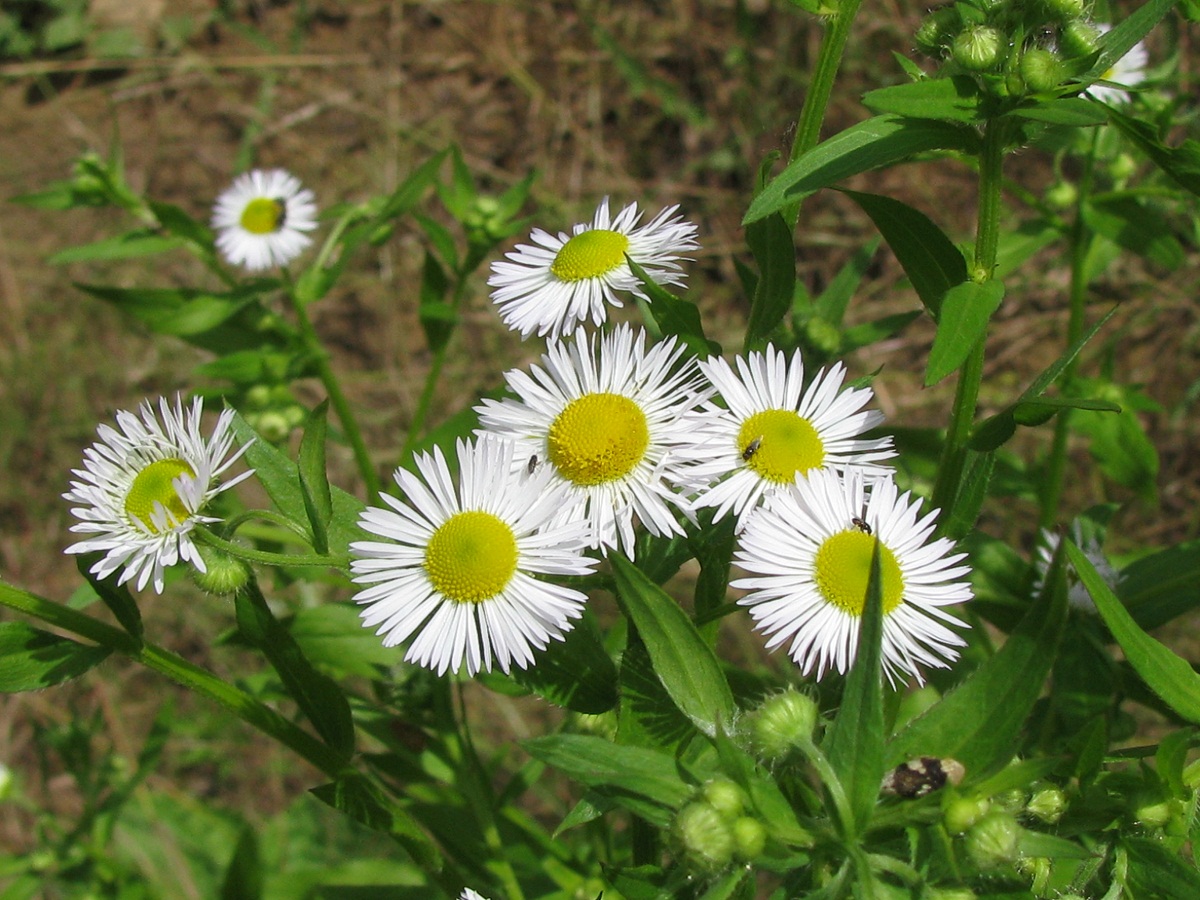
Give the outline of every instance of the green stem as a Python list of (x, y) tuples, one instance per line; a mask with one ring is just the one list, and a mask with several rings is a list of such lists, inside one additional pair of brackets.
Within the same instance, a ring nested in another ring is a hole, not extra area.
[[(1085, 267), (1091, 243), (1091, 234), (1084, 221), (1083, 210), (1091, 191), (1099, 130), (1096, 128), (1080, 180), (1075, 212), (1069, 237), (1068, 255), (1070, 268), (1069, 311), (1066, 345), (1070, 346), (1081, 337), (1084, 326), (1087, 286)], [(1056, 418), (1054, 431), (1041, 490), (1039, 523), (1043, 528), (1053, 525), (1057, 519), (1065, 477), (1070, 410), (1062, 409)], [(1078, 357), (1070, 361), (1063, 371), (1061, 382), (1064, 388), (1072, 382), (1078, 363)]]
[(329, 356), (322, 345), (303, 304), (296, 299), (294, 290), (289, 290), (288, 295), (297, 318), (302, 339), (312, 358), (318, 374), (326, 389), (330, 402), (337, 414), (347, 440), (351, 447), (368, 492), (368, 503), (373, 501), (381, 494), (382, 485), (351, 407), (329, 362)]
[[(981, 338), (971, 350), (960, 373), (931, 504), (940, 509), (948, 509), (957, 497), (967, 457), (967, 443), (975, 417), (983, 370), (986, 338)], [(1007, 127), (1005, 120), (991, 119), (985, 124), (979, 168), (979, 199), (975, 247), (971, 271), (972, 280), (981, 284), (992, 279), (996, 264), (998, 250), (1002, 184), (1002, 166)]]
[(318, 769), (334, 778), (344, 769), (343, 763), (323, 744), (263, 704), (204, 669), (161, 647), (140, 641), (127, 633), (68, 607), (17, 589), (0, 582), (0, 604), (116, 651), (225, 707), (247, 723), (283, 744)]
[[(835, 80), (851, 30), (861, 0), (840, 0), (836, 14), (832, 17), (823, 37), (813, 75), (799, 116), (788, 162), (794, 161), (817, 144)], [(799, 217), (800, 203), (785, 208), (784, 219), (794, 228)]]
[(233, 542), (228, 541), (203, 528), (196, 528), (193, 533), (202, 542), (240, 559), (267, 565), (283, 566), (326, 567), (346, 570), (349, 566), (349, 558), (344, 556), (328, 556), (316, 554), (284, 554), (258, 550)]

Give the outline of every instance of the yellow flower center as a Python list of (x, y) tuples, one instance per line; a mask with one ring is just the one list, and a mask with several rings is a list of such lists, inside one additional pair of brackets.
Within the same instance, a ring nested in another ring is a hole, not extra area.
[(573, 400), (557, 417), (550, 427), (548, 438), (549, 458), (559, 472), (574, 484), (591, 486), (619, 479), (630, 473), (642, 459), (649, 445), (649, 431), (645, 416), (639, 406), (627, 397), (610, 393), (591, 393)]
[(559, 281), (572, 282), (603, 276), (622, 264), (630, 242), (627, 236), (619, 232), (601, 229), (592, 229), (571, 237), (558, 252), (550, 267), (551, 272)]
[[(864, 608), (875, 538), (856, 527), (830, 536), (822, 543), (815, 557), (814, 575), (817, 586), (823, 598), (829, 603), (854, 616), (861, 616)], [(903, 600), (904, 584), (903, 577), (894, 555), (886, 545), (880, 544), (880, 564), (883, 611), (885, 615), (893, 611)]]
[(252, 234), (261, 235), (273, 233), (282, 229), (284, 223), (286, 207), (283, 201), (271, 198), (255, 198), (248, 203), (242, 213), (240, 220), (241, 227)]
[(176, 458), (168, 458), (153, 462), (137, 474), (125, 498), (124, 509), (129, 519), (149, 534), (158, 534), (159, 530), (152, 522), (152, 515), (158, 505), (164, 507), (176, 522), (182, 522), (191, 515), (184, 505), (176, 490), (173, 481), (182, 475), (195, 478), (195, 471), (186, 461)]
[(765, 480), (777, 483), (792, 483), (797, 474), (821, 467), (825, 458), (824, 445), (816, 430), (809, 421), (793, 411), (782, 409), (773, 409), (757, 413), (745, 419), (738, 433), (737, 446), (747, 465)]
[(464, 511), (453, 515), (434, 532), (426, 547), (424, 565), (432, 585), (447, 598), (460, 603), (478, 603), (494, 597), (506, 587), (517, 568), (518, 548), (512, 529), (494, 514), (481, 511)]

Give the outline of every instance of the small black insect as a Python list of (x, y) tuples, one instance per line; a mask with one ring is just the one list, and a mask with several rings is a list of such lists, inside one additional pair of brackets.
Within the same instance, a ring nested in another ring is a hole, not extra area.
[(286, 223), (287, 204), (283, 198), (271, 198), (276, 208), (277, 216), (275, 230), (279, 231), (283, 229)]
[(873, 533), (871, 526), (861, 517), (853, 517), (851, 520), (853, 525), (862, 532), (868, 535), (872, 535)]
[(741, 455), (743, 460), (748, 461), (753, 457), (760, 447), (764, 437), (760, 435), (749, 443)]
[(965, 775), (965, 769), (961, 763), (951, 758), (921, 757), (901, 764), (886, 774), (881, 785), (882, 793), (907, 799), (919, 798), (942, 788), (947, 784), (958, 785)]
[(539, 464), (539, 458), (536, 453), (531, 455), (528, 461), (526, 468), (527, 474), (532, 475), (536, 470)]

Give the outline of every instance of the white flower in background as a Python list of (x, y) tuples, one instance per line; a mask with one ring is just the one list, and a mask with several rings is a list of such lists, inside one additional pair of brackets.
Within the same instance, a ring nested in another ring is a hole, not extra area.
[(514, 369), (504, 376), (518, 399), (486, 400), (477, 409), (483, 429), (516, 442), (518, 468), (529, 463), (552, 472), (555, 482), (568, 487), (563, 516), (576, 516), (588, 524), (590, 547), (617, 548), (631, 557), (634, 551), (634, 517), (653, 535), (683, 534), (671, 507), (686, 511), (687, 504), (676, 488), (693, 484), (674, 451), (688, 438), (684, 416), (707, 396), (694, 361), (682, 361), (685, 349), (672, 338), (646, 350), (646, 333), (623, 325), (597, 340), (580, 332), (570, 342), (554, 343), (529, 373)]
[(768, 505), (773, 494), (792, 485), (797, 476), (828, 468), (843, 471), (858, 467), (869, 477), (883, 477), (889, 470), (875, 463), (896, 456), (889, 438), (864, 439), (859, 436), (884, 421), (882, 412), (862, 409), (874, 396), (868, 388), (843, 388), (845, 369), (840, 362), (827, 371), (819, 369), (806, 389), (800, 351), (796, 350), (789, 361), (784, 353), (768, 346), (765, 353), (754, 352), (736, 359), (737, 370), (719, 357), (698, 363), (724, 401), (724, 407), (712, 400), (690, 418), (691, 445), (682, 452), (685, 458), (696, 463), (694, 474), (708, 484), (695, 502), (695, 508), (715, 507), (717, 521), (732, 511), (739, 518), (739, 531), (757, 506)]
[[(1100, 76), (1100, 80), (1133, 87), (1139, 85), (1146, 80), (1146, 69), (1150, 60), (1144, 42), (1138, 42), (1131, 49)], [(1131, 98), (1129, 92), (1120, 88), (1096, 83), (1090, 85), (1084, 93), (1093, 99), (1110, 104), (1121, 104), (1130, 102)], [(1103, 34), (1109, 32), (1113, 26), (1106, 23), (1095, 23), (1095, 27)]]
[(893, 685), (911, 675), (922, 681), (921, 666), (946, 668), (966, 643), (946, 625), (965, 626), (941, 608), (971, 599), (971, 588), (963, 579), (970, 569), (957, 565), (966, 555), (953, 552), (953, 543), (946, 539), (931, 540), (936, 510), (918, 520), (918, 502), (899, 492), (891, 477), (877, 481), (868, 488), (861, 473), (818, 470), (775, 495), (770, 506), (750, 517), (740, 539), (734, 562), (752, 575), (732, 581), (733, 586), (750, 590), (738, 603), (748, 607), (757, 629), (769, 636), (768, 649), (788, 642), (788, 653), (805, 675), (815, 671), (818, 680), (830, 669), (845, 674), (854, 662), (875, 541), (880, 541), (883, 612), (882, 666)]
[(678, 261), (682, 254), (697, 249), (696, 226), (674, 215), (679, 206), (668, 207), (643, 226), (637, 226), (641, 216), (636, 203), (631, 203), (610, 220), (608, 198), (603, 199), (591, 222), (575, 225), (571, 236), (534, 229), (529, 238), (535, 245), (520, 244), (506, 256), (508, 262), (495, 262), (487, 284), (494, 289), (491, 296), (505, 324), (526, 338), (535, 333), (554, 342), (590, 318), (597, 327), (606, 320), (607, 306), (622, 307), (617, 291), (645, 298), (639, 281), (626, 262), (626, 255), (644, 269), (648, 276), (660, 285), (683, 285), (684, 279)]
[(220, 521), (200, 514), (211, 498), (250, 476), (251, 470), (221, 484), (216, 481), (246, 450), (245, 446), (229, 457), (235, 439), (230, 429), (233, 410), (222, 411), (209, 440), (201, 435), (202, 400), (197, 397), (187, 411), (178, 398), (173, 408), (164, 398), (159, 401), (160, 422), (149, 402), (141, 404), (140, 417), (124, 410), (116, 414), (117, 429), (102, 424), (98, 430), (100, 440), (84, 451), (84, 469), (72, 470), (77, 479), (63, 498), (81, 505), (70, 510), (81, 522), (71, 527), (72, 532), (92, 535), (65, 550), (73, 554), (99, 552), (105, 554), (89, 571), (102, 579), (123, 568), (118, 584), (134, 580), (139, 591), (152, 582), (155, 591), (162, 594), (164, 570), (180, 561), (190, 562), (202, 572), (207, 570), (190, 534), (196, 524)]
[(368, 587), (356, 594), (364, 626), (374, 627), (387, 647), (412, 639), (404, 658), (442, 674), (465, 667), (470, 676), (498, 665), (506, 674), (513, 665), (526, 669), (550, 640), (561, 640), (582, 613), (586, 594), (536, 577), (540, 575), (587, 575), (597, 563), (583, 555), (584, 523), (550, 521), (561, 508), (563, 490), (554, 490), (549, 470), (524, 478), (515, 476), (512, 444), (486, 437), (476, 443), (459, 441), (456, 448), (460, 476), (454, 480), (440, 449), (416, 457), (417, 474), (399, 468), (394, 474), (404, 499), (381, 495), (388, 508), (367, 507), (359, 525), (387, 542), (363, 541), (350, 544), (354, 582)]
[[(1070, 525), (1068, 535), (1073, 543), (1081, 550), (1106, 584), (1115, 592), (1120, 575), (1108, 560), (1094, 531), (1085, 534), (1080, 520), (1076, 519)], [(1061, 534), (1048, 529), (1042, 529), (1034, 563), (1037, 573), (1034, 589), (1036, 595), (1045, 588), (1045, 581), (1054, 555), (1061, 541)], [(1069, 564), (1066, 571), (1067, 597), (1070, 606), (1083, 613), (1097, 614), (1096, 604), (1073, 568)]]
[(297, 257), (312, 241), (306, 233), (316, 228), (317, 209), (312, 191), (303, 188), (299, 180), (284, 170), (253, 170), (240, 176), (219, 196), (214, 207), (211, 225), (217, 232), (216, 245), (228, 262), (255, 271), (285, 265)]
[(458, 900), (488, 900), (473, 889), (466, 888), (465, 887)]

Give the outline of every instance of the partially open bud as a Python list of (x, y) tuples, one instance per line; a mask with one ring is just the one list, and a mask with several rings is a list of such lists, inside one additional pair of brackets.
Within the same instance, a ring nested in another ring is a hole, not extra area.
[(734, 845), (733, 833), (723, 816), (707, 802), (699, 801), (690, 803), (679, 811), (674, 823), (674, 834), (689, 860), (701, 868), (711, 870), (722, 868), (732, 860)]
[(1100, 32), (1093, 25), (1081, 20), (1075, 20), (1070, 22), (1061, 30), (1059, 38), (1059, 47), (1066, 57), (1072, 59), (1088, 56), (1099, 49)]
[(764, 759), (772, 761), (782, 760), (803, 741), (811, 740), (818, 717), (818, 709), (814, 699), (789, 687), (785, 692), (768, 697), (759, 708), (747, 716), (749, 736), (754, 747)]
[(962, 24), (960, 15), (955, 9), (947, 7), (934, 11), (923, 20), (914, 35), (914, 42), (921, 51), (931, 56), (940, 57), (952, 43)]
[(1020, 61), (1020, 74), (1029, 90), (1039, 93), (1051, 91), (1061, 84), (1065, 75), (1063, 64), (1054, 53), (1046, 49), (1034, 48), (1025, 52)]
[(1058, 823), (1068, 806), (1066, 795), (1061, 789), (1052, 786), (1039, 789), (1034, 792), (1026, 807), (1028, 813), (1043, 822), (1050, 824)]
[(991, 804), (988, 798), (955, 797), (945, 805), (943, 813), (943, 822), (948, 832), (957, 835), (965, 832), (982, 819), (985, 814), (990, 810)]
[(994, 811), (988, 814), (971, 828), (965, 838), (966, 850), (973, 863), (981, 869), (993, 868), (1016, 860), (1018, 856), (1018, 848), (1020, 828), (1015, 818), (1006, 813)]
[(952, 57), (962, 68), (975, 72), (983, 72), (995, 68), (1003, 59), (1004, 37), (997, 29), (984, 25), (973, 25), (962, 31), (955, 39), (952, 45)]

